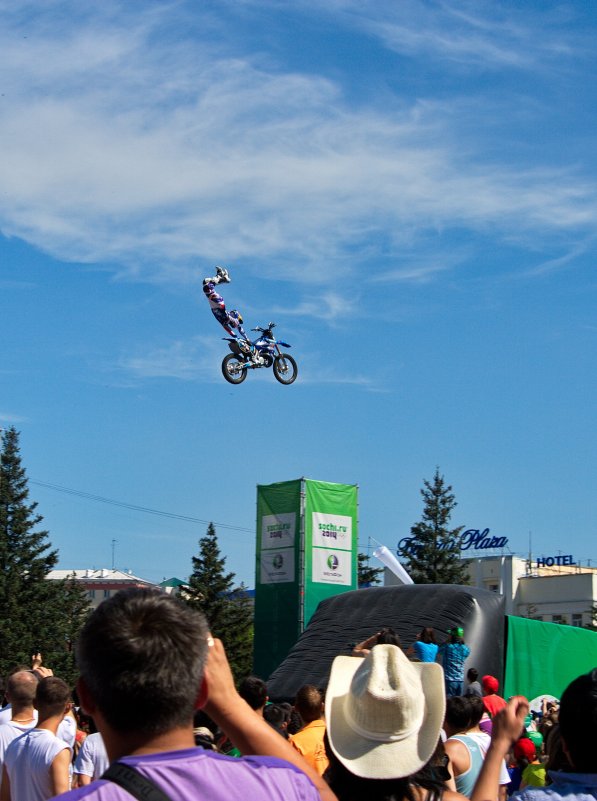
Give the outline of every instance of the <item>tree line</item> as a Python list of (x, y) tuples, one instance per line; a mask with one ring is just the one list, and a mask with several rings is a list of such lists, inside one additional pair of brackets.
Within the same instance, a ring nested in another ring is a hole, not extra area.
[[(17, 665), (30, 667), (32, 655), (41, 651), (45, 662), (58, 675), (73, 684), (77, 674), (74, 656), (74, 644), (89, 612), (87, 592), (74, 580), (47, 580), (48, 575), (58, 564), (58, 552), (51, 547), (48, 531), (39, 528), (43, 518), (37, 511), (37, 503), (30, 501), (26, 472), (22, 464), (18, 432), (12, 427), (3, 432), (0, 454), (0, 675), (5, 676)], [(235, 587), (234, 574), (225, 571), (225, 558), (220, 555), (215, 528), (210, 523), (205, 536), (199, 540), (199, 554), (192, 558), (193, 569), (188, 585), (181, 594), (182, 600), (205, 614), (210, 623), (212, 634), (224, 641), (235, 677), (241, 678), (249, 674), (252, 666), (253, 612), (251, 602), (243, 586)]]
[[(12, 427), (4, 432), (0, 451), (0, 625), (0, 675), (6, 675), (16, 664), (29, 665), (32, 654), (42, 651), (46, 664), (71, 683), (76, 676), (73, 645), (89, 611), (87, 594), (75, 580), (48, 581), (47, 577), (58, 561), (58, 552), (51, 547), (48, 531), (39, 528), (43, 519), (30, 499), (26, 472), (21, 461), (18, 432)], [(239, 679), (251, 673), (253, 650), (253, 607), (245, 587), (235, 583), (235, 574), (226, 570), (226, 558), (220, 554), (215, 526), (210, 522), (205, 535), (200, 539), (198, 555), (192, 557), (192, 571), (188, 583), (181, 594), (182, 600), (206, 614), (213, 635), (223, 639), (235, 678)], [(433, 481), (425, 481), (421, 492), (424, 502), (422, 520), (411, 527), (411, 535), (398, 551), (415, 583), (466, 583), (466, 567), (460, 560), (457, 543), (461, 528), (449, 529), (449, 519), (456, 504), (452, 489), (436, 469)], [(367, 555), (358, 554), (359, 586), (377, 584), (383, 569), (370, 566)]]

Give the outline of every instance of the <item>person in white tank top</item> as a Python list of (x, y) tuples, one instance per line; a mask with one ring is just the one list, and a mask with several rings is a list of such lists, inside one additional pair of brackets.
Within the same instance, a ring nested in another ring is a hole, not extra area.
[(76, 759), (74, 767), (74, 786), (82, 787), (101, 777), (104, 772), (109, 768), (109, 760), (101, 734), (97, 732), (87, 736), (81, 747)]
[(44, 801), (69, 790), (69, 771), (71, 752), (67, 744), (56, 736), (58, 728), (65, 715), (70, 709), (70, 690), (64, 681), (54, 676), (42, 679), (37, 686), (35, 703), (39, 713), (38, 726), (30, 729), (12, 741), (6, 749), (0, 794), (1, 801)]

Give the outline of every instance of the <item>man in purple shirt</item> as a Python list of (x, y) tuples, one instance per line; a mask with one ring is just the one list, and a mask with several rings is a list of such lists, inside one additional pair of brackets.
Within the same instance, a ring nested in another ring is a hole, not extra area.
[[(110, 762), (131, 767), (161, 790), (170, 801), (228, 801), (236, 797), (248, 801), (336, 801), (335, 795), (294, 749), (243, 701), (236, 691), (223, 646), (209, 635), (204, 617), (167, 594), (147, 589), (124, 590), (102, 603), (89, 618), (77, 645), (77, 659), (81, 674), (77, 687), (84, 711), (92, 716), (102, 735)], [(193, 732), (193, 711), (202, 706), (242, 753), (250, 756), (234, 759), (195, 747)], [(90, 801), (130, 801), (133, 796), (114, 781), (102, 779), (61, 796), (65, 800), (86, 799)]]

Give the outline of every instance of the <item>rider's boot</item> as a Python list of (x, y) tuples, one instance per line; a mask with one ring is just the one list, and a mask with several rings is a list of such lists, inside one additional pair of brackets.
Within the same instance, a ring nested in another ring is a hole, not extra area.
[(207, 277), (203, 279), (203, 285), (210, 283), (217, 285), (221, 283), (230, 283), (231, 281), (228, 271), (224, 268), (217, 266), (216, 269), (216, 276), (212, 277)]

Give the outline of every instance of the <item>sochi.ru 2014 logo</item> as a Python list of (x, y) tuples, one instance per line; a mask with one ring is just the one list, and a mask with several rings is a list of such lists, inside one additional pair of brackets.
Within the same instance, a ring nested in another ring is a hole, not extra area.
[(284, 563), (284, 559), (282, 555), (280, 554), (276, 554), (273, 558), (272, 563), (274, 568), (277, 570), (281, 569)]
[(330, 554), (332, 555), (329, 555), (327, 561), (327, 565), (330, 570), (336, 570), (339, 564), (339, 560), (334, 554)]

